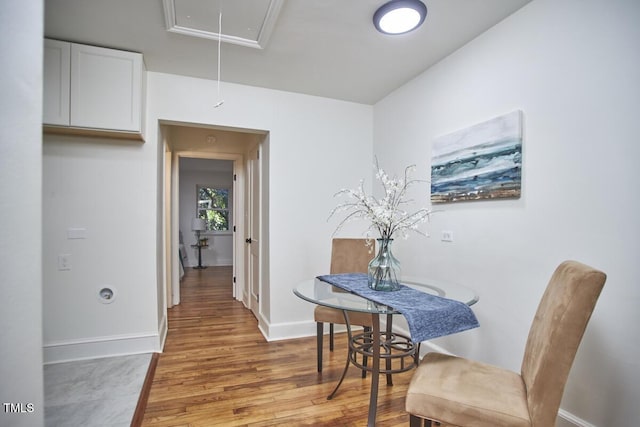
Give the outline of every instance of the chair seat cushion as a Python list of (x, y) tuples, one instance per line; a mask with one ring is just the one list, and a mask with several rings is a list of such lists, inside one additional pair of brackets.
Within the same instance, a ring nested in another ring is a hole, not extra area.
[[(332, 308), (324, 306), (317, 306), (314, 311), (314, 318), (316, 322), (340, 324), (345, 324), (345, 319), (342, 310)], [(351, 325), (364, 326), (371, 326), (372, 324), (371, 314), (362, 312), (348, 311), (349, 321)]]
[(458, 357), (437, 353), (429, 353), (422, 360), (411, 380), (406, 397), (406, 411), (420, 417), (458, 426), (481, 427), (507, 426), (512, 427), (530, 427), (531, 423), (527, 406), (525, 385), (520, 375), (508, 370)]

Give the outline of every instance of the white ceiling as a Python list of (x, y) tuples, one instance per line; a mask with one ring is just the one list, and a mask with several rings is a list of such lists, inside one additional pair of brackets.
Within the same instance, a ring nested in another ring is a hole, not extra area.
[[(200, 29), (213, 21), (208, 29), (217, 34), (219, 10), (222, 10), (222, 33), (235, 32), (243, 37), (256, 36), (254, 43), (263, 44), (263, 49), (224, 42), (221, 49), (221, 80), (236, 83), (370, 104), (373, 104), (529, 2), (530, 0), (423, 0), (429, 11), (422, 28), (400, 36), (386, 36), (378, 33), (372, 25), (373, 12), (387, 0), (176, 0), (176, 21), (178, 25), (191, 25)], [(217, 39), (194, 37), (167, 31), (163, 0), (45, 0), (45, 37), (140, 52), (144, 54), (147, 70), (188, 76), (217, 79)], [(270, 3), (276, 2), (277, 13), (271, 30), (260, 43), (256, 42), (262, 17), (269, 10)]]

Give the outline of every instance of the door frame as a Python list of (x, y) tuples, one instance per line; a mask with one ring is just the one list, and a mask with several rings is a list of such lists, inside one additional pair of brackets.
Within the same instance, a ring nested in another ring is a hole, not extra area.
[[(233, 269), (234, 282), (233, 296), (249, 308), (250, 284), (246, 275), (247, 253), (245, 240), (247, 236), (246, 199), (248, 193), (247, 170), (247, 158), (250, 151), (256, 148), (260, 149), (260, 172), (258, 180), (260, 234), (259, 241), (259, 291), (262, 297), (258, 309), (258, 321), (262, 326), (265, 304), (268, 308), (269, 287), (268, 265), (263, 262), (268, 254), (268, 150), (270, 138), (270, 130), (232, 127), (208, 124), (198, 124), (167, 120), (159, 120), (160, 133), (164, 148), (164, 156), (168, 156), (172, 159), (164, 163), (166, 176), (162, 183), (170, 189), (164, 188), (164, 204), (169, 203), (170, 207), (164, 206), (163, 242), (165, 250), (163, 272), (164, 292), (171, 295), (163, 295), (165, 316), (166, 317), (167, 303), (180, 304), (179, 233), (179, 157), (185, 157), (229, 160), (234, 160), (234, 173), (236, 178), (233, 183), (234, 204)], [(245, 146), (237, 151), (227, 146), (228, 151), (211, 149), (209, 145), (190, 143), (188, 148), (179, 141), (172, 141), (172, 126), (195, 128), (209, 128), (229, 132), (256, 135), (254, 147)]]
[(246, 246), (245, 254), (246, 296), (247, 305), (254, 314), (257, 319), (260, 319), (261, 313), (260, 296), (262, 293), (262, 239), (263, 235), (262, 230), (262, 207), (261, 198), (262, 194), (261, 183), (262, 164), (261, 163), (260, 153), (262, 149), (262, 144), (260, 143), (248, 150), (246, 161), (246, 193), (245, 215), (246, 235), (252, 242)]

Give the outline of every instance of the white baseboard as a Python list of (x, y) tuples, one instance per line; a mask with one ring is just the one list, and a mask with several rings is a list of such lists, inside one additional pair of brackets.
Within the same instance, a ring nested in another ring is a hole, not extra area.
[(43, 360), (44, 364), (48, 364), (79, 360), (116, 356), (157, 352), (161, 351), (161, 338), (158, 334), (151, 333), (149, 334), (125, 335), (101, 337), (95, 337), (87, 339), (69, 340), (45, 343), (43, 346)]
[(167, 311), (165, 308), (164, 313), (159, 329), (159, 347), (158, 352), (162, 352), (163, 349), (166, 341), (166, 337), (168, 332), (168, 324)]
[(560, 408), (556, 422), (556, 427), (596, 427), (596, 426)]
[[(212, 260), (214, 261), (208, 260), (207, 260), (206, 264), (204, 260), (203, 261), (203, 265), (208, 267), (229, 266), (233, 266), (233, 260), (231, 259), (220, 259), (218, 260)], [(189, 262), (189, 265), (186, 267), (190, 267), (193, 268), (198, 266), (197, 260), (194, 262)]]
[[(316, 336), (317, 330), (316, 322), (312, 320), (309, 320), (297, 322), (291, 322), (276, 324), (269, 324), (263, 317), (259, 322), (259, 328), (265, 337), (269, 342), (290, 339), (300, 338), (305, 337)], [(346, 326), (341, 324), (336, 324), (334, 327), (334, 332), (337, 333), (346, 331)], [(359, 330), (363, 328), (354, 326), (352, 330)], [(325, 326), (324, 334), (328, 334), (328, 327)]]
[(311, 320), (296, 322), (289, 322), (277, 324), (271, 324), (262, 316), (259, 317), (259, 328), (267, 341), (275, 341), (313, 336), (316, 336), (316, 325), (315, 321)]

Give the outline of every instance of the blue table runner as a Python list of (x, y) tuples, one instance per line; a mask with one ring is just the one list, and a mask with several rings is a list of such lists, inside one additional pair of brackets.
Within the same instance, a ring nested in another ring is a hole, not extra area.
[(368, 274), (360, 273), (345, 273), (341, 274), (324, 275), (316, 277), (320, 280), (380, 304), (391, 307), (402, 314), (408, 323), (412, 341), (416, 343), (435, 338), (452, 334), (474, 328), (479, 327), (479, 322), (470, 307), (464, 303), (419, 291), (403, 284), (398, 291), (376, 291), (368, 288)]

